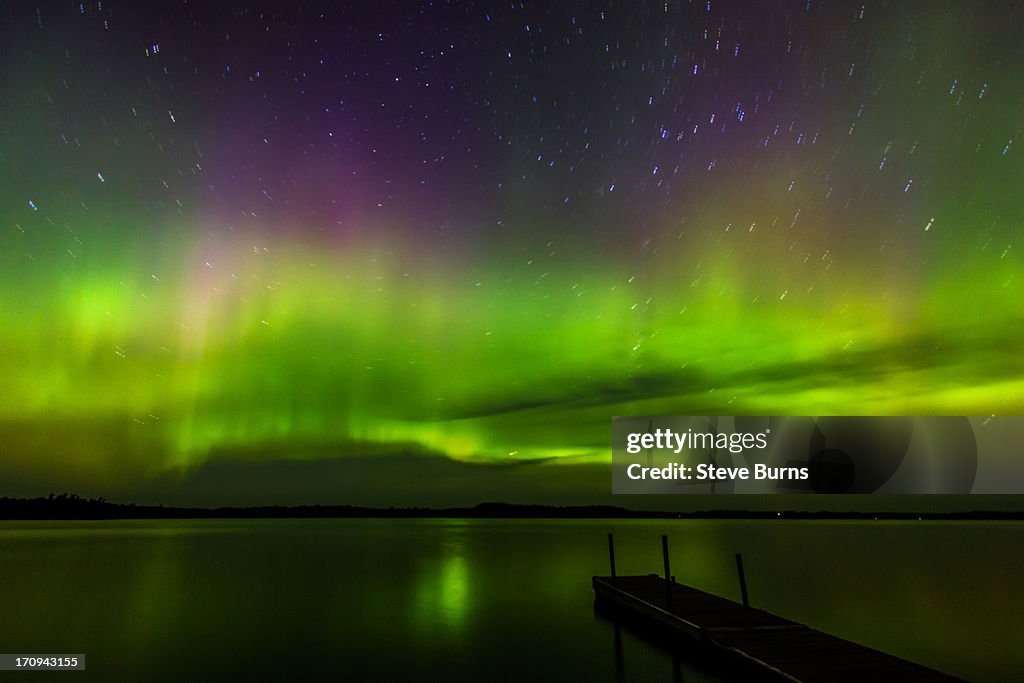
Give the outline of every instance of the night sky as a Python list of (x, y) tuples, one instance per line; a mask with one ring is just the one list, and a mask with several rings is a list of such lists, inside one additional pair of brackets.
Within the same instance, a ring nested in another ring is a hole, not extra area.
[(484, 500), (561, 503), (610, 502), (610, 418), (614, 415), (1002, 415), (1024, 413), (1024, 163), (1024, 5), (1006, 2), (784, 2), (224, 3), (0, 2), (0, 495), (42, 495), (54, 490), (143, 502), (246, 503), (470, 504)]

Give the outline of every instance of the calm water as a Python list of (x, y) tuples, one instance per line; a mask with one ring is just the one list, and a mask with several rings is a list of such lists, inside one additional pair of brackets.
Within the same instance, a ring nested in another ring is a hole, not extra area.
[[(607, 573), (606, 532), (615, 531), (619, 573), (648, 573), (660, 569), (660, 533), (669, 533), (674, 573), (679, 580), (728, 597), (738, 598), (733, 553), (743, 551), (752, 604), (822, 629), (975, 681), (1019, 681), (1024, 671), (1021, 625), (1024, 621), (1024, 525), (1013, 523), (690, 521), (646, 522), (439, 520), (203, 520), (58, 523), (0, 522), (0, 653), (84, 652), (88, 656), (86, 674), (23, 674), (35, 681), (56, 676), (78, 680), (211, 680), (236, 675), (289, 678), (334, 676), (348, 680), (502, 680), (673, 681), (673, 657), (624, 629), (617, 658), (614, 624), (594, 612), (590, 575)], [(719, 680), (684, 662), (681, 677), (687, 681)]]

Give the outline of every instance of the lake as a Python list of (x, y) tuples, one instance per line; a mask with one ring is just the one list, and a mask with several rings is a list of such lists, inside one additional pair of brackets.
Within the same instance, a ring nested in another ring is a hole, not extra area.
[(0, 585), (3, 591), (0, 648), (2, 653), (85, 653), (85, 674), (25, 674), (35, 680), (59, 676), (82, 680), (213, 680), (231, 677), (299, 679), (484, 681), (499, 680), (673, 681), (720, 681), (697, 664), (682, 663), (629, 629), (617, 629), (611, 620), (594, 612), (590, 575), (608, 573), (606, 533), (615, 532), (618, 573), (647, 574), (661, 569), (660, 534), (669, 534), (673, 572), (679, 581), (738, 600), (734, 553), (743, 553), (751, 604), (820, 629), (974, 681), (1016, 681), (1024, 671), (1020, 632), (1024, 610), (1024, 526), (1016, 522), (978, 522), (631, 520), (313, 520), (194, 520), (46, 522), (0, 522)]

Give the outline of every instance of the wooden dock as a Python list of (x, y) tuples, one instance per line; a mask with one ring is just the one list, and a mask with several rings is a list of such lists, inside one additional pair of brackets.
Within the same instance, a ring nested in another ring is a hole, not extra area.
[(762, 679), (809, 683), (849, 681), (952, 682), (959, 679), (881, 652), (818, 631), (759, 609), (752, 608), (655, 575), (641, 576), (593, 577), (593, 586), (598, 604), (638, 618), (665, 635), (695, 645), (726, 665), (749, 674), (759, 674)]

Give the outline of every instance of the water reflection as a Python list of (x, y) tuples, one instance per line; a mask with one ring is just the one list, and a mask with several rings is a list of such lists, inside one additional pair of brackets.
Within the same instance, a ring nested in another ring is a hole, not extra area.
[(717, 521), (281, 520), (0, 524), (0, 585), (6, 589), (0, 641), (6, 651), (86, 652), (89, 669), (80, 680), (188, 680), (226, 677), (411, 681), (433, 678), (454, 682), (493, 680), (497, 670), (505, 680), (672, 681), (679, 674), (686, 680), (710, 680), (703, 672), (628, 629), (594, 614), (590, 575), (608, 572), (607, 533), (614, 531), (619, 574), (644, 574), (661, 569), (660, 533), (670, 534), (672, 570), (680, 581), (726, 597), (739, 598), (733, 553), (742, 551), (752, 604), (829, 632), (975, 681), (1005, 681), (1024, 668), (1024, 652), (1016, 644), (1024, 553), (1021, 524), (773, 522)]
[(426, 566), (421, 566), (416, 576), (415, 599), (415, 620), (418, 631), (427, 632), (443, 626), (450, 634), (458, 635), (464, 627), (469, 606), (470, 586), (469, 564), (467, 560), (465, 532), (460, 526), (451, 526), (440, 529), (441, 539), (440, 557), (432, 558)]
[(111, 567), (110, 571), (132, 571), (125, 577), (124, 590), (124, 600), (131, 610), (131, 619), (123, 625), (124, 656), (133, 658), (135, 667), (145, 668), (145, 653), (154, 649), (182, 618), (181, 610), (189, 608), (177, 600), (168, 600), (167, 595), (181, 594), (182, 569), (181, 556), (184, 546), (171, 535), (160, 534), (152, 538), (145, 553), (140, 555), (137, 568), (125, 567)]

